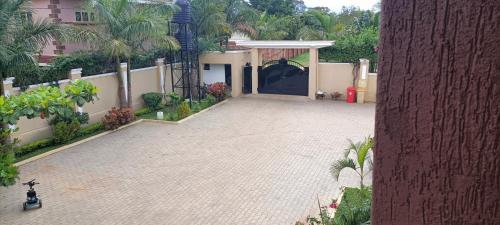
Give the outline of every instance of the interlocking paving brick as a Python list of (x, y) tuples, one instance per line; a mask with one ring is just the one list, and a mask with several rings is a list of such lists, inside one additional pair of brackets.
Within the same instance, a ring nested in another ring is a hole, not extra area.
[[(368, 135), (373, 135), (374, 123), (374, 104), (349, 105), (342, 102), (322, 101), (284, 100), (245, 97), (232, 99), (228, 102), (179, 125), (141, 123), (33, 162), (20, 167), (21, 179), (15, 186), (0, 189), (0, 224), (162, 224), (291, 224), (311, 213), (317, 213), (317, 195), (324, 202), (338, 194), (340, 185), (358, 185), (358, 178), (352, 173), (344, 172), (337, 183), (329, 173), (329, 165), (336, 159), (340, 158), (349, 138), (359, 140)], [(36, 187), (44, 202), (44, 208), (23, 213), (21, 205), (24, 200), (25, 188), (19, 183), (35, 177), (42, 184)]]

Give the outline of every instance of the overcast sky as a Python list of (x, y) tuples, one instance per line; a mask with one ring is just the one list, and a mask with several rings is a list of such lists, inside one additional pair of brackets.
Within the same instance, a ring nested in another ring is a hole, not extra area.
[(358, 6), (362, 9), (372, 9), (375, 4), (381, 0), (303, 0), (307, 7), (314, 7), (323, 6), (328, 7), (333, 11), (339, 12), (343, 5), (344, 6), (349, 6), (351, 5)]

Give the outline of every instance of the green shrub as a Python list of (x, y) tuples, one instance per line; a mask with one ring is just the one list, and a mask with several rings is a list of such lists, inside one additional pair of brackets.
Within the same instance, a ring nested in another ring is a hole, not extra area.
[(135, 116), (139, 116), (138, 117), (143, 115), (151, 113), (151, 110), (148, 108), (142, 108), (144, 109), (140, 109), (135, 112)]
[(47, 139), (42, 139), (35, 141), (31, 143), (20, 146), (15, 149), (16, 157), (19, 157), (30, 153), (40, 149), (54, 145), (54, 139), (52, 138), (45, 138)]
[(183, 101), (180, 105), (177, 110), (177, 113), (178, 119), (182, 119), (188, 117), (190, 115), (191, 111), (189, 104), (187, 101)]
[(207, 94), (206, 100), (208, 101), (209, 105), (213, 105), (213, 104), (217, 103), (217, 98), (214, 96), (210, 94), (208, 96)]
[(333, 219), (333, 224), (361, 224), (370, 221), (370, 214), (372, 199), (372, 193), (371, 188), (346, 188), (344, 195), (340, 204), (337, 210)]
[(66, 143), (75, 138), (80, 128), (80, 122), (75, 118), (71, 123), (61, 122), (57, 123), (53, 128), (53, 132), (54, 140), (55, 144)]
[(172, 91), (169, 95), (170, 103), (175, 109), (178, 105), (181, 99), (179, 95), (177, 93), (173, 92)]
[(67, 112), (65, 113), (59, 114), (55, 114), (52, 118), (50, 122), (51, 125), (54, 125), (60, 122), (63, 122), (70, 123), (75, 119), (79, 121), (81, 125), (82, 124), (87, 124), (90, 118), (88, 113), (73, 112), (72, 109), (69, 108)]
[(142, 97), (146, 106), (151, 110), (155, 110), (160, 108), (160, 104), (161, 104), (163, 98), (163, 94), (159, 93), (145, 93), (147, 94), (143, 94)]
[(81, 128), (78, 132), (77, 136), (80, 137), (94, 134), (105, 129), (104, 124), (102, 123), (94, 123), (96, 124), (89, 125)]
[(193, 103), (192, 111), (195, 113), (200, 112), (202, 110), (201, 103)]

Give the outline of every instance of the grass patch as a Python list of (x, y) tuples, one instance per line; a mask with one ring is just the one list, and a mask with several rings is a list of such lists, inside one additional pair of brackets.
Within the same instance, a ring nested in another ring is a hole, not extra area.
[[(178, 115), (177, 108), (170, 105), (166, 105), (168, 106), (162, 106), (160, 109), (156, 110), (143, 109), (139, 110), (136, 112), (136, 116), (140, 119), (144, 119), (157, 120), (157, 112), (163, 112), (165, 121), (179, 121), (187, 117), (180, 117)], [(218, 103), (212, 103), (208, 101), (203, 100), (200, 102), (193, 102), (190, 113), (189, 113), (188, 117), (199, 112), (216, 104)]]
[[(370, 220), (370, 213), (372, 197), (372, 192), (371, 188), (365, 188), (361, 189), (357, 188), (346, 188), (345, 192), (343, 196), (340, 204), (335, 214), (334, 220), (334, 224), (359, 224)], [(353, 219), (355, 223), (351, 223)]]
[(310, 56), (308, 52), (306, 53), (305, 53), (298, 55), (295, 57), (289, 60), (292, 60), (297, 62), (301, 64), (306, 67), (310, 65), (309, 64)]

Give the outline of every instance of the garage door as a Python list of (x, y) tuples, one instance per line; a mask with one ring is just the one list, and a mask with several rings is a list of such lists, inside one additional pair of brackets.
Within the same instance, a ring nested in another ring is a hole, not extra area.
[(284, 59), (267, 62), (259, 68), (259, 80), (258, 91), (259, 93), (270, 94), (295, 95), (306, 96), (308, 95), (309, 79), (309, 68), (303, 66), (297, 62)]

